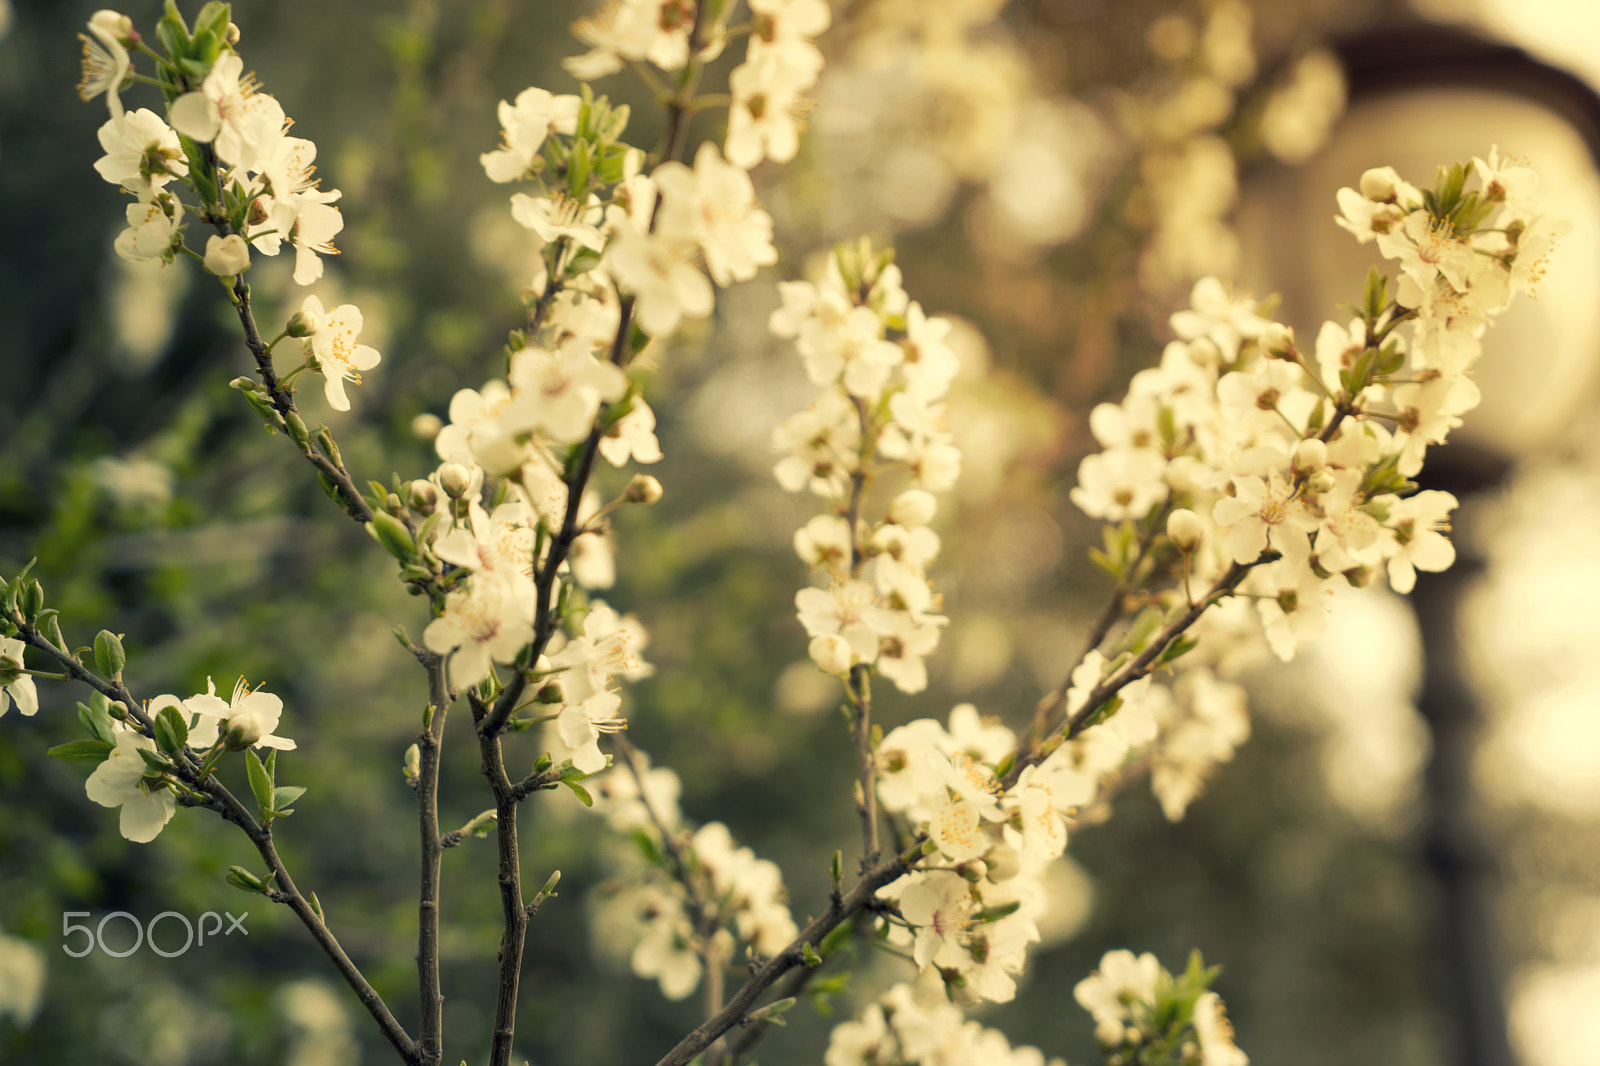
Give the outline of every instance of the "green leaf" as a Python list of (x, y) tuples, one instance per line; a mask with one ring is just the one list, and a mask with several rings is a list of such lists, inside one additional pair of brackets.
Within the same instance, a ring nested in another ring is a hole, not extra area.
[(664, 859), (655, 839), (650, 833), (643, 829), (634, 829), (633, 840), (646, 860), (653, 865), (658, 866), (664, 865)]
[(270, 814), (273, 809), (273, 788), (270, 776), (253, 749), (246, 749), (247, 771), (251, 789), (263, 814)]
[(824, 960), (810, 944), (802, 942), (802, 961), (806, 966), (813, 967), (820, 966)]
[(1171, 640), (1158, 656), (1152, 668), (1159, 668), (1169, 664), (1188, 652), (1198, 645), (1198, 639), (1188, 634), (1180, 634)]
[(49, 748), (46, 755), (66, 761), (99, 763), (105, 761), (115, 745), (99, 739), (82, 739)]
[(103, 630), (95, 637), (94, 648), (94, 656), (97, 668), (101, 674), (109, 678), (113, 678), (120, 675), (126, 663), (126, 655), (119, 636), (107, 630)]
[(590, 793), (574, 780), (565, 780), (564, 778), (563, 782), (586, 807), (593, 807), (593, 799)]
[(306, 787), (300, 786), (280, 786), (272, 789), (271, 795), (273, 812), (277, 814), (286, 814), (293, 803), (307, 791)]
[(382, 510), (374, 510), (368, 529), (382, 547), (401, 562), (408, 562), (416, 558), (417, 550), (410, 533), (406, 526), (393, 516)]
[(855, 929), (854, 918), (843, 922), (823, 937), (818, 946), (821, 954), (825, 957), (830, 956), (850, 941)]
[(1020, 909), (1021, 901), (1015, 900), (1009, 902), (981, 910), (975, 913), (972, 920), (979, 923), (985, 923), (997, 921), (1013, 914)]
[(228, 884), (245, 891), (259, 893), (263, 893), (267, 887), (267, 881), (241, 866), (234, 865), (229, 867), (225, 877)]
[(140, 746), (135, 749), (144, 763), (153, 773), (162, 774), (166, 772), (171, 768), (171, 764), (160, 754), (147, 748)]
[(90, 705), (78, 704), (78, 716), (80, 722), (91, 737), (114, 747), (115, 737), (108, 705), (102, 696), (102, 700), (92, 701)]
[(170, 754), (175, 754), (183, 749), (188, 740), (188, 725), (185, 714), (181, 713), (176, 707), (170, 705), (163, 708), (157, 716), (154, 725), (155, 740), (161, 750)]

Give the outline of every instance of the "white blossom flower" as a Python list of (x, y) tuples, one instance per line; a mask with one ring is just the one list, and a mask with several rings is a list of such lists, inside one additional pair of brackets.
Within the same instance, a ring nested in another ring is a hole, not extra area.
[(143, 199), (175, 178), (188, 174), (188, 167), (176, 133), (155, 112), (143, 108), (116, 114), (98, 129), (97, 135), (105, 155), (94, 164), (96, 170), (106, 181), (124, 188)]
[[(237, 680), (228, 703), (217, 697), (213, 681), (207, 677), (207, 692), (182, 701), (183, 710), (198, 715), (189, 732), (188, 745), (200, 750), (210, 748), (220, 736), (227, 737), (237, 731), (243, 745), (293, 751), (297, 747), (294, 740), (274, 735), (284, 708), (280, 698), (259, 688), (251, 690), (243, 676)], [(159, 710), (159, 705), (165, 697), (158, 697), (151, 705), (152, 712)]]
[(132, 842), (145, 843), (152, 841), (175, 813), (176, 801), (172, 788), (161, 780), (150, 780), (154, 775), (139, 753), (140, 749), (151, 752), (156, 750), (154, 741), (131, 730), (117, 733), (114, 749), (87, 779), (86, 790), (89, 799), (104, 807), (121, 807), (119, 829), (124, 837)]
[(120, 99), (120, 90), (130, 74), (131, 60), (125, 44), (133, 35), (132, 21), (126, 16), (107, 8), (94, 12), (87, 25), (92, 37), (79, 34), (82, 45), (82, 76), (77, 90), (81, 100), (88, 101), (102, 93), (106, 93), (109, 110), (113, 120), (125, 112)]
[(319, 320), (319, 329), (303, 342), (305, 347), (315, 357), (325, 377), (325, 393), (327, 401), (334, 410), (346, 411), (351, 408), (343, 386), (346, 379), (361, 384), (361, 373), (377, 365), (381, 358), (373, 347), (356, 343), (364, 322), (360, 310), (353, 304), (339, 305), (331, 311), (325, 311), (319, 298), (313, 295), (306, 298), (301, 309)]
[(501, 100), (498, 106), (498, 115), (502, 129), (503, 147), (480, 156), (480, 161), (491, 181), (505, 183), (520, 179), (528, 172), (545, 139), (552, 131), (569, 135), (574, 134), (581, 100), (575, 95), (557, 96), (537, 87), (531, 87), (519, 93), (514, 104)]
[(114, 249), (123, 259), (134, 262), (167, 257), (171, 252), (184, 216), (183, 204), (175, 197), (166, 193), (155, 193), (152, 197), (141, 199), (126, 208), (128, 227), (115, 240)]
[(30, 716), (36, 713), (39, 707), (35, 682), (31, 676), (23, 673), (25, 644), (19, 639), (0, 636), (0, 717), (5, 714), (13, 702), (24, 716)]
[(452, 683), (458, 686), (476, 685), (488, 676), (493, 662), (510, 663), (533, 638), (534, 605), (531, 589), (526, 583), (501, 580), (489, 572), (477, 575), (464, 587), (458, 587), (447, 595), (443, 613), (426, 627), (423, 636), (425, 646), (437, 654), (451, 656), (449, 669)]
[(753, 277), (759, 266), (776, 263), (778, 253), (772, 243), (772, 217), (756, 205), (753, 185), (745, 169), (724, 161), (715, 143), (704, 142), (697, 151), (693, 170), (678, 162), (663, 163), (652, 175), (664, 197), (657, 224), (662, 233), (685, 236), (698, 243), (715, 284), (722, 286)]
[(214, 143), (217, 155), (222, 162), (249, 170), (258, 169), (263, 149), (272, 145), (281, 134), (287, 120), (282, 108), (270, 94), (256, 92), (253, 77), (243, 77), (243, 61), (235, 52), (225, 50), (217, 59), (198, 90), (179, 96), (169, 107), (169, 121), (178, 132), (200, 143)]

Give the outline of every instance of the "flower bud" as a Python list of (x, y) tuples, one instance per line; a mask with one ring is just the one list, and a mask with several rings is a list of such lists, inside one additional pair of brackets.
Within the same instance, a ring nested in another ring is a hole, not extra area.
[(649, 505), (656, 503), (662, 498), (664, 491), (658, 479), (650, 475), (642, 474), (635, 474), (629, 483), (625, 491), (625, 498), (628, 502)]
[(241, 32), (236, 23), (229, 21), (225, 35), (225, 40), (230, 46), (237, 45), (241, 38)]
[(259, 742), (263, 734), (262, 726), (259, 717), (255, 711), (250, 709), (241, 709), (236, 711), (226, 719), (223, 729), (227, 750), (238, 751), (250, 747)]
[(1203, 538), (1204, 530), (1203, 522), (1194, 511), (1184, 508), (1180, 508), (1173, 511), (1168, 518), (1166, 528), (1167, 534), (1179, 551), (1185, 554), (1195, 551)]
[(429, 412), (425, 412), (413, 417), (410, 428), (414, 436), (423, 441), (431, 441), (435, 439), (443, 428), (442, 420), (436, 415)]
[(807, 650), (820, 669), (829, 674), (841, 676), (849, 672), (852, 662), (852, 654), (850, 646), (844, 638), (836, 634), (825, 634), (812, 639)]
[(1125, 1030), (1123, 1025), (1119, 1020), (1107, 1018), (1097, 1023), (1095, 1030), (1095, 1037), (1098, 1044), (1104, 1048), (1119, 1048), (1125, 1040)]
[(112, 38), (125, 46), (133, 45), (139, 39), (130, 17), (110, 9), (102, 9), (95, 12), (89, 21), (90, 28), (102, 31)]
[(239, 275), (250, 268), (249, 247), (244, 238), (235, 233), (226, 237), (212, 236), (208, 239), (204, 260), (204, 267), (210, 272), (220, 277)]
[(423, 515), (431, 515), (438, 506), (440, 495), (439, 490), (429, 481), (419, 479), (411, 482), (408, 488), (408, 497), (410, 506)]
[(892, 501), (889, 511), (889, 517), (892, 522), (906, 527), (920, 527), (928, 525), (936, 514), (937, 502), (931, 493), (921, 489), (912, 489), (901, 493)]
[(1369, 201), (1388, 203), (1393, 203), (1397, 197), (1396, 174), (1392, 167), (1369, 169), (1362, 174), (1359, 184), (1361, 195)]
[(540, 687), (536, 695), (536, 702), (545, 705), (559, 705), (565, 702), (564, 690), (558, 680), (550, 680)]
[(1316, 437), (1299, 441), (1293, 450), (1291, 462), (1291, 472), (1296, 476), (1308, 475), (1322, 469), (1327, 463), (1327, 444)]
[(303, 339), (316, 333), (320, 327), (321, 323), (320, 317), (313, 312), (302, 309), (294, 314), (289, 321), (286, 331), (290, 337)]
[(451, 462), (443, 465), (439, 468), (439, 477), (441, 485), (449, 496), (453, 498), (460, 498), (469, 490), (472, 479), (470, 471), (463, 465)]

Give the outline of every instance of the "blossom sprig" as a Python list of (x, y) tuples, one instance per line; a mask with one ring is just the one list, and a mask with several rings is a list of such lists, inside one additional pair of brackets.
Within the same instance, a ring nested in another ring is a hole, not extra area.
[[(1301, 352), (1290, 329), (1267, 318), (1256, 301), (1231, 295), (1213, 278), (1196, 283), (1190, 308), (1171, 319), (1175, 335), (1159, 367), (1136, 374), (1125, 401), (1096, 407), (1089, 424), (1104, 450), (1084, 458), (1073, 500), (1087, 514), (1116, 523), (1097, 559), (1118, 581), (1108, 610), (1091, 634), (1091, 649), (1113, 637), (1103, 674), (1080, 707), (1067, 705), (1078, 671), (1041, 704), (1034, 745), (1019, 764), (1038, 761), (1046, 717), (1057, 737), (1071, 741), (1092, 722), (1122, 712), (1127, 687), (1161, 666), (1204, 673), (1185, 683), (1197, 700), (1180, 749), (1158, 745), (1151, 773), (1170, 815), (1186, 806), (1211, 751), (1229, 754), (1244, 732), (1233, 696), (1217, 699), (1218, 676), (1262, 646), (1284, 660), (1323, 631), (1332, 595), (1339, 586), (1367, 584), (1382, 572), (1398, 592), (1411, 591), (1417, 570), (1443, 570), (1455, 559), (1445, 534), (1455, 497), (1413, 484), (1429, 447), (1439, 444), (1479, 398), (1471, 373), (1484, 331), (1517, 291), (1530, 289), (1564, 224), (1541, 207), (1533, 173), (1491, 156), (1443, 169), (1425, 194), (1386, 168), (1364, 174), (1361, 189), (1340, 191), (1341, 225), (1401, 263), (1398, 283), (1375, 269), (1349, 320), (1324, 322), (1311, 352)], [(1137, 599), (1144, 608), (1125, 620), (1122, 605)]]
[[(770, 328), (780, 337), (793, 338), (812, 382), (821, 389), (810, 406), (775, 429), (773, 446), (786, 454), (773, 471), (782, 487), (793, 492), (805, 489), (833, 503), (832, 513), (815, 517), (794, 536), (797, 554), (828, 581), (828, 588), (803, 588), (796, 597), (799, 619), (809, 635), (811, 657), (824, 671), (844, 677), (857, 667), (870, 668), (910, 694), (927, 687), (925, 659), (937, 645), (944, 621), (925, 571), (937, 554), (940, 540), (930, 527), (938, 506), (934, 493), (951, 489), (960, 469), (960, 454), (944, 424), (944, 396), (959, 364), (944, 339), (950, 324), (929, 317), (905, 294), (890, 252), (874, 253), (867, 243), (836, 248), (822, 282), (780, 282), (783, 306), (772, 314)], [(868, 498), (873, 485), (892, 475), (903, 478), (901, 491), (885, 504)]]
[(1047, 1059), (1036, 1047), (1013, 1047), (1003, 1033), (965, 1018), (961, 1010), (947, 1001), (935, 982), (897, 983), (865, 1007), (856, 1017), (834, 1027), (824, 1060), (825, 1066), (886, 1066), (908, 1064), (922, 1066), (1066, 1066), (1062, 1058)]
[(613, 830), (631, 835), (636, 846), (615, 861), (616, 875), (593, 919), (607, 931), (601, 939), (619, 954), (625, 954), (638, 977), (657, 980), (667, 999), (683, 999), (705, 979), (720, 987), (722, 970), (746, 951), (767, 959), (785, 950), (799, 933), (788, 907), (781, 872), (775, 864), (734, 843), (727, 826), (714, 821), (694, 829), (685, 824), (676, 804), (682, 783), (670, 768), (651, 766), (647, 753), (625, 746), (623, 763), (594, 781), (595, 811), (605, 817)]
[(1220, 967), (1206, 967), (1198, 951), (1192, 953), (1183, 973), (1175, 975), (1162, 968), (1154, 954), (1135, 955), (1126, 949), (1107, 952), (1094, 973), (1077, 984), (1073, 996), (1096, 1020), (1095, 1035), (1109, 1066), (1132, 1066), (1136, 1063), (1166, 1066), (1248, 1066), (1248, 1056), (1237, 1047), (1220, 996), (1209, 988), (1220, 973)]

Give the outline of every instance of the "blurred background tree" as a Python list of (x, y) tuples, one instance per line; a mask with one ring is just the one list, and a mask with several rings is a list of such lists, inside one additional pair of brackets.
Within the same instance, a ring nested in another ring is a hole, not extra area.
[[(1446, 125), (1455, 155), (1487, 150), (1480, 103), (1375, 123), (1345, 72), (1390, 43), (1394, 68), (1453, 20), (1539, 49), (1543, 25), (1562, 49), (1598, 31), (1582, 4), (1511, 8), (1453, 3), (1026, 0), (858, 0), (835, 4), (825, 72), (801, 157), (763, 186), (788, 277), (833, 242), (865, 232), (897, 244), (909, 291), (931, 310), (958, 315), (965, 370), (950, 420), (968, 459), (937, 578), (952, 620), (924, 697), (882, 697), (885, 727), (968, 700), (1017, 724), (1077, 647), (1106, 587), (1083, 553), (1098, 534), (1066, 498), (1089, 437), (1086, 413), (1156, 358), (1193, 279), (1213, 273), (1283, 299), (1303, 337), (1360, 283), (1361, 262), (1330, 265), (1332, 191)], [(225, 383), (249, 368), (229, 313), (201, 275), (129, 266), (109, 253), (123, 207), (93, 172), (99, 109), (79, 103), (76, 38), (90, 5), (0, 1), (0, 456), (0, 570), (32, 558), (75, 640), (104, 627), (123, 633), (141, 692), (190, 692), (241, 673), (283, 696), (299, 744), (293, 775), (311, 789), (281, 842), (378, 988), (409, 1017), (414, 975), (414, 803), (399, 772), (426, 690), (389, 627), (423, 621), (378, 552), (330, 508), (291, 450), (269, 436)], [(1452, 990), (1445, 884), (1429, 859), (1438, 799), (1425, 788), (1430, 730), (1413, 705), (1422, 645), (1404, 600), (1375, 592), (1347, 598), (1316, 655), (1252, 673), (1256, 736), (1177, 826), (1134, 781), (1107, 822), (1077, 834), (1047, 939), (1016, 1002), (983, 1013), (1016, 1042), (1095, 1062), (1088, 1016), (1063, 1004), (1108, 947), (1153, 950), (1172, 967), (1194, 946), (1228, 968), (1221, 983), (1243, 1045), (1260, 1063), (1497, 1063)], [(809, 509), (771, 481), (770, 429), (804, 401), (804, 376), (764, 329), (775, 300), (770, 270), (661, 352), (651, 396), (662, 421), (664, 503), (618, 515), (619, 581), (606, 598), (651, 627), (657, 676), (631, 690), (630, 734), (684, 778), (687, 815), (717, 820), (784, 869), (798, 915), (825, 904), (827, 855), (854, 834), (847, 738), (834, 715), (837, 686), (812, 668), (790, 605), (804, 574), (788, 542)], [(414, 476), (433, 464), (411, 423), (490, 375), (534, 257), (476, 160), (496, 139), (494, 104), (531, 84), (565, 92), (575, 3), (409, 0), (381, 14), (355, 0), (284, 0), (235, 11), (253, 69), (321, 147), (323, 184), (344, 190), (342, 252), (317, 291), (358, 298), (383, 359), (349, 416), (323, 411), (358, 477)], [(1595, 442), (1580, 414), (1595, 350), (1592, 284), (1600, 202), (1577, 105), (1510, 149), (1560, 177), (1578, 224), (1537, 313), (1500, 331), (1570, 341), (1537, 382), (1570, 401), (1531, 416), (1540, 431), (1479, 442), (1523, 461), (1509, 488), (1462, 519), (1488, 568), (1461, 630), (1489, 718), (1468, 722), (1462, 829), (1489, 895), (1489, 988), (1505, 986), (1516, 1053), (1525, 1066), (1600, 1063), (1600, 870), (1591, 841), (1600, 808), (1600, 728), (1580, 649), (1593, 643)], [(391, 1054), (292, 920), (221, 880), (248, 850), (211, 819), (177, 818), (155, 846), (131, 845), (84, 795), (82, 768), (44, 759), (75, 696), (46, 685), (41, 714), (0, 729), (0, 1055), (5, 1062), (351, 1063)], [(531, 1061), (652, 1062), (697, 1019), (605, 953), (588, 920), (608, 867), (575, 800), (552, 792), (530, 801), (529, 877), (562, 868), (563, 890), (532, 925), (519, 1048)], [(467, 843), (445, 862), (446, 1056), (473, 1061), (487, 1045), (499, 913), (491, 849)], [(249, 933), (173, 959), (59, 953), (63, 910), (199, 913), (249, 907)], [(472, 744), (447, 742), (441, 819), (458, 825), (488, 805)], [(818, 1062), (830, 1021), (804, 1007), (760, 1049), (766, 1063)], [(602, 87), (634, 105), (636, 142), (652, 141), (650, 97), (624, 74)], [(259, 262), (250, 280), (268, 306), (291, 295), (282, 263)], [(891, 966), (866, 957), (852, 985), (866, 999)], [(159, 6), (143, 0), (125, 11), (148, 27)], [(693, 135), (718, 137), (720, 119), (703, 117)]]

